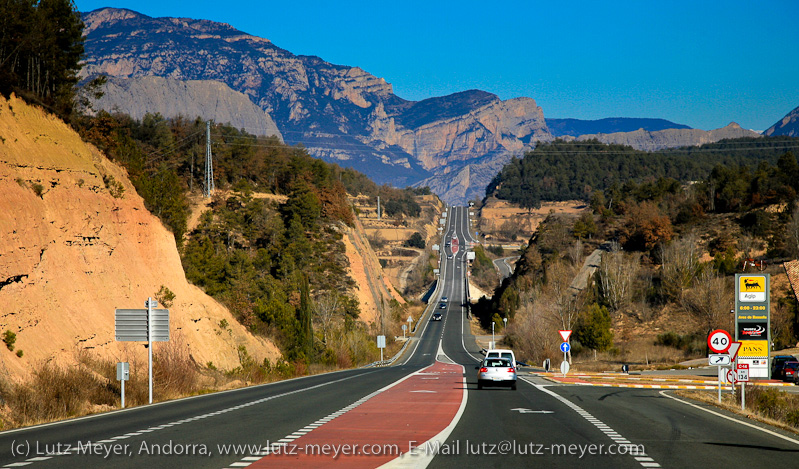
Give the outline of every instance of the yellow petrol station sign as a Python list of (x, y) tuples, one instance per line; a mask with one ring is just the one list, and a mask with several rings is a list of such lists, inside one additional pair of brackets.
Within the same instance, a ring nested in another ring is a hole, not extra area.
[(752, 276), (742, 276), (738, 277), (738, 283), (739, 301), (744, 302), (762, 302), (766, 301), (766, 280), (764, 275), (756, 275)]

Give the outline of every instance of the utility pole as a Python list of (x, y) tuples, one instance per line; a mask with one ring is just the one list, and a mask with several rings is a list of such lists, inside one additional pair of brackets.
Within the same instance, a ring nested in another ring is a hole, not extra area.
[(206, 121), (206, 149), (205, 172), (204, 195), (206, 197), (211, 197), (214, 189), (212, 158), (210, 134), (210, 121)]
[(380, 201), (380, 197), (378, 194), (377, 199), (377, 219), (380, 220), (381, 218), (381, 212)]

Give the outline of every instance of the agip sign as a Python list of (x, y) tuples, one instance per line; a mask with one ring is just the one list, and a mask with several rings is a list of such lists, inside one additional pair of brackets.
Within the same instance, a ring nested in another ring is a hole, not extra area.
[(748, 364), (751, 377), (762, 378), (768, 378), (770, 371), (769, 362), (770, 326), (770, 276), (766, 274), (753, 275), (749, 274), (736, 274), (735, 321), (736, 340), (743, 343), (738, 355), (739, 363)]

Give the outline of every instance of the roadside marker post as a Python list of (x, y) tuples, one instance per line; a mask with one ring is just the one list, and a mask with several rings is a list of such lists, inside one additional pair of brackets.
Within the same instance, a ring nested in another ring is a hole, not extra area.
[(749, 365), (746, 363), (737, 363), (737, 374), (736, 378), (741, 384), (741, 409), (745, 411), (745, 385), (749, 380)]
[(121, 408), (125, 409), (125, 381), (129, 380), (129, 362), (118, 362), (116, 367), (117, 375), (117, 380), (121, 381)]
[(380, 350), (381, 355), (380, 360), (382, 363), (383, 359), (383, 350), (386, 346), (386, 336), (384, 335), (378, 335), (377, 338), (377, 346)]

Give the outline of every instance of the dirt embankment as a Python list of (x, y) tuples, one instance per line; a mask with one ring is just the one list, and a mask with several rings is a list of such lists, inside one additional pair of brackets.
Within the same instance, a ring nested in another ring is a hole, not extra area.
[(411, 270), (426, 259), (426, 250), (404, 246), (405, 242), (415, 233), (419, 233), (424, 239), (427, 247), (440, 242), (439, 226), (438, 222), (444, 209), (443, 203), (434, 195), (426, 195), (416, 198), (422, 210), (418, 217), (397, 216), (393, 217), (384, 215), (378, 220), (376, 205), (365, 196), (354, 197), (350, 200), (357, 209), (358, 221), (363, 236), (367, 238), (382, 266), (383, 277), (390, 289), (405, 290)]
[[(543, 220), (551, 213), (577, 216), (587, 209), (586, 203), (579, 201), (549, 202), (543, 202), (538, 209), (525, 209), (514, 205), (506, 201), (490, 197), (477, 212), (478, 222), (478, 232), (485, 237), (486, 242), (490, 244), (496, 242), (506, 244), (512, 244), (519, 241), (526, 242), (532, 235)], [(517, 238), (513, 241), (508, 235), (512, 233)]]
[(256, 360), (277, 358), (280, 353), (273, 343), (248, 333), (223, 306), (187, 282), (172, 234), (145, 208), (123, 169), (106, 159), (96, 148), (83, 142), (66, 124), (12, 96), (10, 100), (0, 99), (0, 273), (0, 333), (8, 330), (16, 334), (15, 349), (25, 352), (21, 358), (4, 346), (0, 350), (4, 371), (17, 378), (25, 377), (33, 366), (47, 359), (70, 364), (77, 350), (88, 349), (104, 358), (122, 361), (146, 360), (146, 349), (138, 344), (114, 341), (114, 308), (144, 308), (144, 301), (165, 286), (176, 295), (170, 310), (172, 340), (184, 341), (193, 359), (202, 366), (211, 361), (222, 370), (239, 366), (239, 347), (243, 345)]

